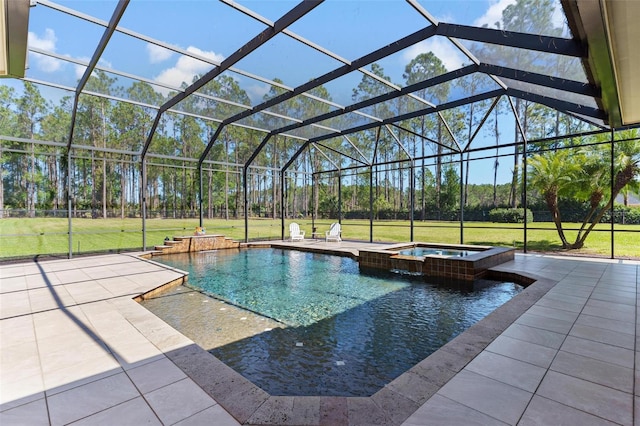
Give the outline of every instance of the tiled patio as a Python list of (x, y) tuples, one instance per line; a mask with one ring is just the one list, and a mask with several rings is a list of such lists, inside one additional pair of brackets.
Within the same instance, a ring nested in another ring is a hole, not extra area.
[[(241, 389), (242, 381), (200, 369), (201, 362), (215, 362), (214, 358), (136, 303), (132, 298), (166, 283), (182, 280), (181, 272), (129, 255), (107, 255), (85, 258), (0, 265), (0, 423), (4, 425), (71, 424), (239, 424), (230, 412), (243, 423), (308, 424), (401, 424), (411, 425), (570, 424), (633, 424), (637, 400), (636, 339), (637, 286), (640, 281), (640, 262), (517, 255), (515, 260), (496, 268), (506, 272), (520, 272), (540, 279), (527, 290), (370, 398), (270, 397)], [(331, 243), (315, 240), (302, 243), (318, 250), (345, 250), (353, 253), (367, 244), (349, 242)], [(220, 398), (206, 380), (222, 382), (232, 390), (227, 398)]]

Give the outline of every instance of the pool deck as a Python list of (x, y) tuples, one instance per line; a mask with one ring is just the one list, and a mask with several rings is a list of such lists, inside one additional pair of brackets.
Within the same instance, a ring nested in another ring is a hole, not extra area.
[[(596, 425), (633, 424), (636, 405), (640, 409), (640, 367), (636, 367), (637, 315), (640, 262), (517, 254), (514, 260), (493, 269), (526, 275), (538, 280), (519, 295), (369, 398), (276, 397), (255, 391), (219, 361), (139, 305), (133, 298), (168, 283), (181, 283), (183, 273), (132, 254), (123, 254), (0, 265), (0, 425), (118, 424), (223, 425), (250, 424), (364, 424), (444, 425), (565, 424)], [(345, 241), (325, 243), (322, 239), (299, 242), (271, 242), (275, 245), (302, 246), (312, 251), (352, 254), (372, 244)], [(202, 364), (216, 365), (214, 369), (202, 370)]]

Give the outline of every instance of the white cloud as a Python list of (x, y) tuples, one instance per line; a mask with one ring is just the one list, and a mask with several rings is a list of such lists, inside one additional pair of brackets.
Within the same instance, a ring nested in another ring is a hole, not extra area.
[(264, 96), (268, 93), (270, 89), (270, 85), (265, 84), (261, 85), (255, 84), (244, 88), (252, 103), (255, 104), (263, 102)]
[(431, 38), (416, 44), (405, 50), (402, 56), (405, 65), (421, 53), (433, 52), (443, 63), (446, 68), (450, 71), (460, 68), (464, 63), (469, 62), (468, 58), (446, 38), (438, 37), (433, 37)]
[[(42, 37), (39, 36), (35, 33), (31, 32), (28, 33), (28, 46), (50, 52), (55, 53), (57, 40), (55, 33), (52, 29), (47, 28)], [(49, 73), (54, 72), (61, 68), (63, 63), (59, 60), (51, 57), (39, 54), (32, 54), (33, 61), (40, 70)]]
[[(516, 3), (516, 0), (491, 0), (490, 5), (485, 14), (478, 18), (473, 23), (474, 26), (481, 26), (486, 25), (491, 28), (495, 28), (495, 22), (502, 22), (502, 13), (508, 6)], [(557, 4), (554, 9), (553, 14), (551, 19), (552, 23), (555, 28), (565, 28), (565, 17), (564, 12), (560, 4)]]
[[(86, 66), (75, 64), (74, 65), (75, 75), (76, 79), (80, 79), (84, 74), (86, 67)], [(81, 58), (84, 60), (88, 62), (89, 60), (89, 58)]]
[(149, 57), (149, 61), (152, 63), (157, 63), (162, 62), (170, 58), (174, 53), (170, 50), (165, 48), (154, 44), (149, 43), (145, 46)]
[(480, 17), (474, 21), (473, 26), (481, 26), (486, 25), (491, 28), (495, 28), (495, 22), (502, 22), (502, 13), (508, 6), (516, 3), (516, 0), (491, 0), (490, 5), (485, 14)]
[[(83, 65), (74, 64), (75, 77), (79, 80), (83, 76), (85, 71), (87, 67)], [(101, 58), (98, 62), (101, 66), (103, 66), (107, 68), (112, 68), (112, 64), (108, 61)], [(89, 63), (91, 59), (92, 58), (86, 57), (80, 57), (78, 59), (84, 62)]]
[[(164, 70), (153, 80), (172, 86), (179, 87), (183, 82), (191, 84), (195, 75), (207, 72), (214, 67), (210, 64), (200, 60), (185, 56), (181, 56), (173, 67)], [(221, 62), (224, 58), (223, 56), (210, 51), (203, 51), (190, 45), (186, 50), (197, 55), (208, 58), (215, 61)]]
[(565, 28), (567, 27), (566, 22), (564, 11), (560, 5), (558, 4), (555, 8), (553, 12), (552, 19), (551, 18), (552, 23), (555, 28)]

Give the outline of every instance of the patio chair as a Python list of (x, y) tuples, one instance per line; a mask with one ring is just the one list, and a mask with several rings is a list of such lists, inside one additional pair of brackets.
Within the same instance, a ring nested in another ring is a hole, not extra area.
[(340, 223), (335, 222), (337, 223), (332, 223), (329, 230), (325, 232), (325, 242), (332, 240), (340, 242), (341, 240), (341, 227)]
[(302, 240), (304, 239), (305, 231), (301, 231), (299, 226), (296, 222), (292, 222), (289, 227), (290, 239), (291, 241)]

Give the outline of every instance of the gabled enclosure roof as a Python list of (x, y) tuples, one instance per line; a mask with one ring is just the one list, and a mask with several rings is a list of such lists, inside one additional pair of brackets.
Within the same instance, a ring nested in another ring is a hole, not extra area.
[[(341, 154), (363, 164), (372, 162), (349, 137), (365, 130), (386, 129), (417, 133), (404, 124), (413, 117), (432, 116), (446, 128), (447, 140), (432, 141), (458, 153), (468, 150), (476, 133), (470, 131), (466, 141), (454, 137), (455, 115), (445, 113), (483, 101), (492, 107), (482, 111), (483, 123), (500, 100), (522, 100), (539, 104), (586, 122), (595, 129), (640, 124), (638, 60), (632, 40), (638, 40), (637, 23), (640, 16), (640, 2), (576, 0), (458, 1), (435, 2), (426, 0), (360, 1), (230, 1), (209, 2), (173, 1), (63, 1), (35, 0), (30, 9), (27, 81), (73, 97), (73, 115), (66, 147), (74, 147), (75, 114), (79, 98), (89, 95), (152, 110), (153, 123), (135, 151), (143, 157), (152, 149), (157, 126), (171, 114), (188, 115), (208, 124), (210, 131), (201, 151), (189, 154), (203, 163), (222, 133), (236, 127), (258, 132), (260, 143), (255, 145), (249, 164), (274, 136), (283, 135), (299, 142), (297, 153), (282, 162), (285, 170), (300, 152), (311, 145), (321, 148), (324, 140), (343, 139)], [(105, 85), (91, 77), (98, 73), (112, 85)], [(146, 94), (139, 84), (153, 89)]]

